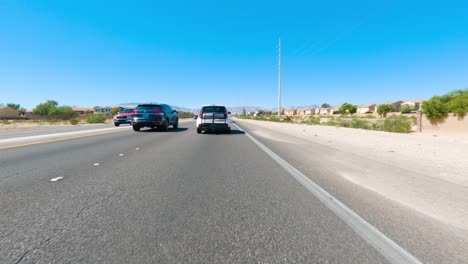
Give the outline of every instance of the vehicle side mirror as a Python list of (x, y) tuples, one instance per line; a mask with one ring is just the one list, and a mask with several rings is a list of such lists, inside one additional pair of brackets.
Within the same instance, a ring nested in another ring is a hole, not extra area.
[(175, 110), (173, 110), (172, 113), (179, 113)]
[(228, 115), (231, 115), (231, 112), (228, 112)]
[(197, 119), (198, 117), (199, 116), (195, 115), (194, 114), (193, 119)]

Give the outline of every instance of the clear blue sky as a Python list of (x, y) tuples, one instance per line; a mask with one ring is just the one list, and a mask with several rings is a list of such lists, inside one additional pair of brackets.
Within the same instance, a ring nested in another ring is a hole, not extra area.
[(378, 103), (396, 99), (418, 99), (468, 87), (468, 1), (356, 1), (133, 1), (46, 1), (0, 1), (0, 103), (14, 102), (30, 108), (47, 99), (56, 99), (60, 104), (76, 106), (110, 105), (118, 103), (156, 101), (194, 108), (207, 103), (217, 103), (235, 106), (247, 104), (268, 107), (276, 107), (277, 85), (277, 39), (281, 36), (283, 49), (283, 106), (296, 106), (327, 103), (337, 105), (346, 102), (357, 104), (374, 102)]

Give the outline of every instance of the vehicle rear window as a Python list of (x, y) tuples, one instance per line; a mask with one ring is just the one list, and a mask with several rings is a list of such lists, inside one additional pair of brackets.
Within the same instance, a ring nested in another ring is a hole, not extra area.
[(223, 106), (211, 106), (207, 107), (203, 107), (202, 112), (205, 113), (224, 113), (226, 112), (226, 108)]
[(140, 105), (135, 109), (140, 113), (147, 113), (154, 112), (156, 110), (162, 110), (162, 106), (158, 105)]
[(157, 105), (142, 105), (144, 106), (139, 106), (135, 109), (148, 109), (157, 110), (161, 110), (162, 108), (161, 106)]

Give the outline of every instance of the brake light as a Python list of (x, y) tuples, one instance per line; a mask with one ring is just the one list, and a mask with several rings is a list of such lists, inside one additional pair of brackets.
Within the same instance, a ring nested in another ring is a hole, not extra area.
[(199, 118), (203, 118), (203, 116), (201, 112), (199, 115)]
[(132, 113), (136, 114), (137, 113), (139, 112), (135, 109), (131, 111), (133, 112)]
[(228, 117), (227, 113), (224, 113), (224, 118), (227, 118)]
[(159, 114), (163, 114), (165, 113), (161, 110), (154, 110), (154, 113)]

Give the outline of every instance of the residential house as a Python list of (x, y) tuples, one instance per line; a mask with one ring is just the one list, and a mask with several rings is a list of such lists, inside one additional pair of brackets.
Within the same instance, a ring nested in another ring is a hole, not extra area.
[(320, 108), (316, 108), (314, 111), (315, 116), (316, 115), (319, 115), (320, 113)]
[(334, 112), (332, 112), (332, 108), (330, 107), (326, 108), (320, 108), (319, 110), (319, 114), (322, 115), (330, 115)]
[(376, 110), (376, 104), (365, 104), (363, 105), (359, 105), (357, 109), (357, 113), (359, 114), (374, 113)]
[(107, 106), (105, 107), (96, 106), (96, 107), (92, 108), (94, 109), (94, 113), (97, 114), (110, 114), (111, 112), (112, 107)]
[(334, 114), (339, 111), (340, 107), (331, 107), (330, 112), (330, 114)]
[(264, 111), (263, 110), (259, 110), (255, 112), (254, 112), (253, 116), (263, 116), (264, 115)]
[(424, 101), (425, 100), (408, 100), (410, 101), (405, 101), (400, 105), (402, 106), (407, 105), (411, 107), (411, 109), (414, 109), (414, 111), (419, 111), (421, 110), (421, 106)]
[(404, 102), (402, 101), (393, 101), (389, 102), (383, 103), (389, 105), (393, 105), (393, 106), (395, 110), (395, 112), (399, 112), (401, 107), (401, 104)]
[(295, 109), (285, 109), (284, 111), (284, 115), (289, 116), (293, 116), (297, 114), (297, 110)]
[(315, 114), (315, 110), (317, 109), (311, 109), (313, 108), (309, 109), (305, 109), (304, 111), (304, 115), (314, 115)]
[(305, 114), (305, 109), (298, 109), (297, 111), (297, 115), (304, 116)]
[(0, 119), (17, 118), (21, 117), (20, 116), (20, 111), (10, 107), (0, 107)]

